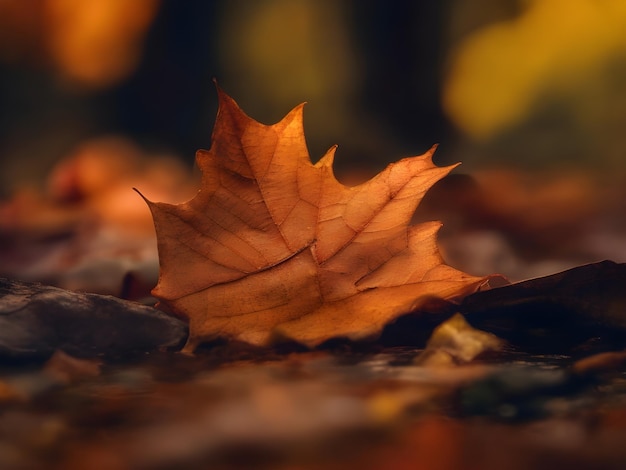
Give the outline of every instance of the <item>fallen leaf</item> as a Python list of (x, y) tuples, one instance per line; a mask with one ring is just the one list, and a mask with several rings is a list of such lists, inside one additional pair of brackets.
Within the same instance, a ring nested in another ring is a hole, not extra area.
[(140, 186), (156, 196), (183, 201), (193, 196), (197, 184), (196, 179), (182, 163), (172, 156), (144, 152), (134, 142), (121, 137), (109, 136), (82, 141), (53, 167), (42, 188), (21, 187), (6, 201), (0, 200), (0, 277), (43, 283), (71, 290), (113, 295), (138, 300), (148, 296), (158, 277), (158, 260), (152, 219), (145, 206), (128, 188)]
[(460, 313), (457, 313), (437, 327), (428, 341), (425, 350), (414, 359), (416, 365), (439, 367), (467, 363), (486, 351), (496, 351), (502, 348), (503, 342), (494, 335), (474, 328), (470, 325)]
[(197, 163), (203, 174), (200, 192), (190, 201), (176, 205), (148, 201), (156, 226), (161, 274), (153, 293), (167, 309), (190, 320), (190, 335), (185, 351), (193, 351), (202, 341), (224, 337), (264, 346), (279, 338), (293, 340), (312, 347), (336, 336), (357, 340), (376, 336), (386, 323), (419, 307), (426, 297), (452, 298), (474, 292), (486, 279), (473, 277), (445, 265), (435, 242), (440, 222), (427, 222), (409, 227), (410, 218), (427, 190), (456, 166), (438, 167), (431, 162), (435, 146), (421, 156), (406, 158), (392, 164), (372, 179), (352, 188), (337, 182), (332, 169), (335, 146), (317, 163), (312, 165), (306, 146), (302, 123), (302, 104), (294, 109), (281, 121), (268, 127), (247, 116), (230, 97), (218, 88), (219, 108), (210, 150), (197, 152)]

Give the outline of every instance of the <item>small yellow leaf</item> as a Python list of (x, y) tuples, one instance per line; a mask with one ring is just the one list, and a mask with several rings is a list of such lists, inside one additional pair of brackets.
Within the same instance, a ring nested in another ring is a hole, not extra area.
[(427, 343), (426, 348), (414, 361), (417, 365), (428, 366), (443, 366), (467, 363), (486, 351), (493, 351), (501, 349), (503, 342), (493, 334), (473, 328), (459, 312), (436, 328)]

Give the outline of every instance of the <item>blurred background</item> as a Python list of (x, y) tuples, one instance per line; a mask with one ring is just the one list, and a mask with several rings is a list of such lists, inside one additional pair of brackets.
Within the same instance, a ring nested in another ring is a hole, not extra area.
[[(312, 160), (316, 160), (331, 146), (338, 143), (337, 174), (346, 181), (360, 181), (399, 158), (423, 153), (437, 142), (436, 164), (464, 163), (451, 179), (438, 185), (426, 199), (417, 218), (441, 217), (446, 224), (441, 243), (452, 264), (478, 274), (497, 270), (516, 278), (545, 273), (581, 262), (607, 258), (626, 260), (623, 186), (626, 181), (626, 3), (622, 0), (440, 0), (436, 2), (353, 0), (185, 0), (0, 0), (0, 197), (4, 198), (2, 233), (15, 244), (16, 233), (32, 230), (34, 214), (50, 214), (50, 200), (55, 210), (98, 195), (97, 217), (116, 220), (129, 208), (123, 204), (105, 209), (102, 200), (113, 201), (109, 186), (119, 186), (144, 214), (146, 208), (128, 188), (137, 184), (150, 198), (177, 202), (193, 194), (190, 173), (197, 148), (208, 148), (217, 105), (212, 77), (254, 118), (265, 123), (276, 122), (296, 105), (306, 100), (305, 125)], [(65, 211), (51, 226), (72, 227)], [(49, 218), (35, 228), (49, 235)], [(136, 211), (124, 219), (136, 221)]]

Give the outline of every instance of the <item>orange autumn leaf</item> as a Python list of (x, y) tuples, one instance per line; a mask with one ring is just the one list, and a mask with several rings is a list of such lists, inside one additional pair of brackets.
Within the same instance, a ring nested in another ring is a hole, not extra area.
[(468, 275), (445, 265), (435, 243), (440, 222), (429, 222), (409, 227), (410, 218), (426, 191), (455, 166), (440, 168), (431, 163), (434, 147), (422, 156), (407, 158), (392, 164), (369, 181), (354, 187), (344, 186), (335, 179), (332, 168), (334, 147), (316, 164), (312, 164), (305, 144), (301, 104), (277, 124), (266, 126), (247, 116), (229, 96), (219, 89), (219, 108), (210, 150), (197, 152), (197, 163), (202, 172), (201, 189), (193, 199), (177, 205), (147, 201), (154, 217), (160, 261), (160, 277), (153, 293), (169, 310), (189, 319), (190, 335), (185, 349), (192, 352), (201, 342), (222, 337), (265, 346), (277, 339), (291, 339), (312, 347), (332, 337), (347, 337), (354, 340), (375, 336), (388, 322), (419, 307), (428, 297), (453, 298), (471, 293), (486, 280)]

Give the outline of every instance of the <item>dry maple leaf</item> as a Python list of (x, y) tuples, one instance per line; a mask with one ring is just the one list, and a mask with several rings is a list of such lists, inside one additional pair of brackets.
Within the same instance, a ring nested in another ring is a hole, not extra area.
[(147, 201), (155, 221), (161, 270), (158, 284), (152, 292), (166, 307), (190, 321), (190, 335), (185, 350), (192, 351), (202, 342), (221, 336), (263, 346), (278, 338), (288, 338), (312, 347), (334, 336), (361, 339), (378, 334), (386, 323), (417, 308), (428, 297), (452, 298), (473, 292), (486, 279), (470, 276), (444, 264), (435, 241), (440, 222), (430, 222), (408, 227), (411, 217), (426, 191), (455, 166), (440, 168), (431, 163), (434, 147), (422, 156), (407, 158), (392, 164), (368, 182), (349, 188), (336, 181), (332, 168), (335, 146), (316, 164), (311, 163), (306, 146), (302, 123), (303, 104), (297, 107), (278, 123), (267, 127), (247, 116), (230, 97), (218, 88), (219, 107), (210, 150), (199, 150), (195, 159), (203, 174), (200, 192), (190, 201), (176, 205)]

